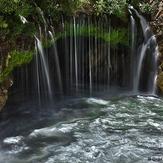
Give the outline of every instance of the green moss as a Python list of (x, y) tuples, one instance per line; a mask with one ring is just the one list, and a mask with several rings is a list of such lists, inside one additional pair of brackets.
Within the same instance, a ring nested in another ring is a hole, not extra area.
[[(128, 33), (127, 29), (121, 28), (111, 29), (110, 32), (104, 29), (99, 28), (95, 26), (91, 25), (87, 26), (83, 25), (81, 26), (76, 26), (76, 36), (82, 36), (89, 37), (87, 36), (98, 38), (96, 39), (101, 39), (105, 41), (106, 42), (110, 42), (110, 44), (114, 46), (118, 44), (127, 45), (128, 45)], [(73, 24), (67, 24), (66, 26), (65, 33), (63, 32), (57, 33), (55, 37), (57, 41), (60, 38), (64, 38), (66, 36), (74, 36), (74, 31)]]
[(32, 60), (33, 56), (33, 52), (29, 51), (19, 51), (15, 50), (11, 52), (8, 55), (7, 61), (6, 62), (6, 66), (2, 71), (0, 74), (0, 83), (2, 83), (12, 72), (15, 67), (18, 67), (24, 64), (26, 64), (30, 62)]
[[(87, 26), (83, 25), (81, 26), (76, 26), (76, 37), (81, 37), (79, 36), (88, 37), (92, 37), (103, 40), (104, 41), (110, 43), (111, 46), (115, 46), (119, 44), (127, 46), (129, 45), (128, 34), (129, 33), (127, 29), (123, 28), (115, 28), (110, 30), (110, 32), (104, 29), (102, 29), (98, 27), (91, 25)], [(69, 24), (67, 23), (65, 27), (65, 31), (63, 32), (57, 32), (54, 36), (54, 41), (56, 41), (63, 38), (68, 37), (74, 37), (74, 29), (73, 24)], [(51, 47), (53, 44), (53, 43), (50, 38), (46, 40), (42, 40), (43, 46), (45, 48)]]

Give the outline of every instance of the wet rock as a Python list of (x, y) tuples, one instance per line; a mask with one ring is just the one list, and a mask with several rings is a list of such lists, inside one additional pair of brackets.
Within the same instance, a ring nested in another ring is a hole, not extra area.
[(153, 9), (153, 13), (151, 15), (151, 20), (150, 24), (152, 28), (153, 32), (155, 35), (157, 39), (157, 44), (158, 42), (159, 49), (158, 49), (160, 54), (159, 55), (159, 68), (157, 82), (158, 87), (161, 91), (163, 94), (163, 1), (149, 0), (151, 1), (148, 1), (152, 7)]
[(157, 80), (157, 82), (158, 86), (163, 93), (163, 72), (162, 72), (160, 73), (159, 74)]
[(6, 103), (7, 97), (7, 90), (4, 90), (0, 89), (0, 112)]
[(13, 82), (11, 78), (8, 78), (8, 79), (4, 81), (4, 82), (0, 87), (0, 111), (2, 111), (3, 107), (4, 107), (8, 98), (8, 89), (12, 86)]

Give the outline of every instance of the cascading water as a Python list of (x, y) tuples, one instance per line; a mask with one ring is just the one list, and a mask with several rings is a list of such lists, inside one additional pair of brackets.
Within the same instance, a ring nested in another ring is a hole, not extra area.
[[(47, 86), (47, 95), (49, 99), (52, 99), (52, 90), (50, 78), (49, 71), (49, 67), (47, 63), (47, 58), (46, 60), (45, 55), (41, 41), (36, 37), (37, 43), (38, 52), (39, 52), (41, 60), (41, 61), (42, 66), (40, 67), (44, 69), (40, 72), (42, 72), (45, 74), (42, 76), (42, 80), (44, 80), (44, 86)], [(39, 77), (38, 81), (40, 79)], [(38, 59), (37, 60), (38, 62)]]
[[(151, 62), (153, 69), (151, 73), (150, 73), (147, 85), (148, 85), (147, 92), (150, 94), (155, 94), (156, 92), (156, 85), (157, 67), (157, 63), (158, 51), (156, 39), (151, 30), (148, 23), (143, 16), (140, 15), (137, 10), (136, 10), (131, 6), (129, 6), (129, 11), (131, 15), (132, 36), (132, 54), (137, 55), (136, 56), (136, 61), (134, 64), (134, 68), (135, 68), (134, 72), (133, 89), (134, 93), (138, 94), (139, 92), (140, 80), (142, 73), (142, 69), (144, 62), (143, 62), (147, 54), (147, 50), (149, 49), (151, 53), (151, 58), (152, 64)], [(143, 34), (143, 42), (139, 45), (138, 49), (135, 54), (135, 44), (136, 40), (135, 33), (136, 25), (135, 20), (132, 14), (132, 12), (134, 12), (138, 18), (139, 18)]]
[[(107, 83), (109, 88), (110, 82), (110, 78), (111, 64), (111, 56), (110, 52), (111, 54), (110, 49), (110, 43), (109, 41), (107, 50), (108, 56), (107, 60), (108, 58), (108, 68), (107, 66), (108, 70), (108, 82)], [(109, 20), (109, 28), (108, 26), (109, 30), (109, 38), (110, 36), (111, 27), (110, 18)]]
[(130, 69), (132, 69), (131, 73), (132, 79), (132, 81), (131, 81), (133, 85), (133, 90), (136, 92), (137, 89), (136, 88), (138, 84), (135, 82), (137, 82), (136, 77), (136, 67), (132, 65), (136, 65), (136, 60), (134, 59), (135, 55), (136, 37), (137, 35), (136, 22), (134, 18), (130, 9), (129, 10), (130, 15), (131, 27), (131, 65)]
[[(92, 64), (91, 51), (91, 38), (90, 29), (90, 25), (88, 28), (88, 35), (89, 39), (88, 37), (89, 41), (88, 43), (89, 45), (88, 51), (89, 59), (89, 85), (90, 93), (92, 93)], [(88, 24), (91, 25), (90, 19), (88, 17)]]
[[(98, 18), (93, 16), (83, 15), (82, 14), (77, 17), (72, 17), (67, 20), (62, 16), (62, 31), (57, 37), (51, 19), (50, 22), (46, 19), (42, 11), (40, 13), (44, 23), (43, 26), (44, 30), (43, 31), (39, 25), (40, 37), (40, 41), (36, 36), (37, 54), (32, 64), (35, 68), (35, 72), (29, 70), (21, 74), (26, 74), (28, 81), (30, 76), (33, 76), (28, 83), (27, 89), (28, 91), (32, 87), (33, 91), (37, 92), (39, 101), (45, 97), (50, 100), (54, 99), (54, 96), (60, 97), (58, 95), (80, 93), (85, 89), (90, 96), (93, 92), (106, 91), (111, 92), (115, 89), (119, 93), (121, 89), (129, 91), (133, 94), (146, 93), (155, 95), (156, 90), (157, 64), (158, 50), (155, 37), (152, 33), (147, 22), (134, 8), (130, 6), (129, 9), (131, 24), (131, 35), (130, 42), (127, 37), (128, 46), (119, 44), (113, 45), (114, 39), (112, 39), (118, 35), (116, 28), (110, 18), (105, 15)], [(43, 48), (41, 40), (45, 35), (45, 43), (47, 43), (48, 35), (52, 46), (48, 48)], [(35, 86), (30, 86), (34, 83)], [(23, 80), (24, 76), (20, 79)], [(132, 82), (132, 88), (130, 87)]]
[(58, 82), (59, 90), (61, 94), (63, 93), (62, 80), (60, 66), (58, 55), (58, 52), (56, 46), (54, 36), (54, 32), (53, 34), (50, 30), (49, 33), (49, 34), (54, 45), (53, 44), (54, 52), (54, 56), (55, 58), (54, 63), (56, 67), (56, 71)]
[(75, 53), (74, 51), (75, 55), (75, 80), (76, 84), (75, 82), (76, 88), (77, 91), (78, 89), (78, 61), (77, 48), (77, 36), (76, 35), (77, 31), (75, 30), (77, 30), (76, 25), (76, 19), (77, 18), (73, 17), (73, 21), (74, 33), (74, 47)]
[(150, 93), (154, 95), (157, 93), (157, 72), (158, 64), (157, 65), (158, 61), (159, 54), (158, 47), (156, 39), (156, 37), (153, 37), (153, 41), (152, 39), (153, 43), (152, 42), (153, 48), (153, 50), (152, 48), (153, 52), (153, 57), (152, 55), (153, 60), (153, 64), (154, 70), (151, 74), (151, 80), (152, 78), (151, 82), (150, 82), (148, 87), (151, 88), (151, 92)]
[[(38, 57), (39, 56), (35, 55), (36, 65), (35, 69), (36, 67), (36, 77), (37, 75), (36, 80), (37, 89), (38, 97), (38, 102), (40, 106), (41, 104), (41, 96), (40, 87), (40, 83), (39, 70), (39, 64)], [(35, 40), (35, 51), (37, 55), (38, 53), (37, 42)]]

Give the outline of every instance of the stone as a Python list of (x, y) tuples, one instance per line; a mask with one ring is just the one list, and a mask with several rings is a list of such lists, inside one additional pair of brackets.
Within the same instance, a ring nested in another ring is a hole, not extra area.
[(7, 92), (9, 91), (5, 90), (0, 89), (0, 112), (5, 105), (8, 97), (7, 94)]
[(8, 79), (4, 81), (0, 88), (0, 111), (2, 111), (2, 110), (5, 105), (8, 98), (8, 89), (12, 86), (13, 82), (14, 81), (10, 78), (8, 78)]
[(159, 73), (157, 79), (157, 84), (159, 88), (161, 91), (162, 93), (163, 91), (163, 71)]

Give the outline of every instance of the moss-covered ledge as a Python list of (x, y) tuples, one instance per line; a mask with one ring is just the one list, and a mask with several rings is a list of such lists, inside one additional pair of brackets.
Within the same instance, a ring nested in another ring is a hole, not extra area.
[(33, 56), (33, 52), (31, 51), (23, 51), (13, 50), (7, 54), (5, 60), (4, 58), (4, 62), (1, 66), (0, 75), (0, 112), (5, 105), (8, 98), (8, 89), (12, 86), (13, 82), (12, 77), (12, 70), (13, 72), (14, 68), (19, 67), (24, 64), (27, 64), (32, 60)]

